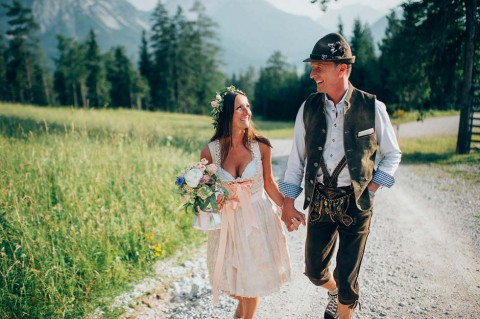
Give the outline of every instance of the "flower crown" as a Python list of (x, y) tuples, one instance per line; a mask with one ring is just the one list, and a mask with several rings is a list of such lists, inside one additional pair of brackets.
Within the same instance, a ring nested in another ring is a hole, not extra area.
[(224, 98), (228, 93), (239, 93), (244, 95), (246, 94), (232, 85), (227, 87), (226, 87), (219, 92), (216, 93), (215, 100), (214, 100), (210, 102), (211, 108), (212, 124), (215, 129), (216, 129), (218, 123), (218, 119), (220, 115), (220, 114), (223, 110)]

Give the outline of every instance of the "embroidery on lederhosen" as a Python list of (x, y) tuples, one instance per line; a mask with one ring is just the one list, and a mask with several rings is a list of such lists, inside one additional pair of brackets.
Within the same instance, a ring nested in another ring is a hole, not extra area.
[(345, 167), (347, 163), (345, 155), (341, 160), (331, 176), (328, 171), (322, 155), (320, 165), (323, 175), (323, 185), (319, 183), (316, 183), (314, 190), (312, 209), (311, 209), (309, 217), (309, 223), (314, 224), (320, 221), (323, 212), (327, 213), (332, 221), (336, 220), (348, 227), (354, 220), (345, 213), (348, 208), (350, 203), (350, 198), (353, 191), (349, 193), (343, 189), (337, 188), (338, 177), (340, 173)]

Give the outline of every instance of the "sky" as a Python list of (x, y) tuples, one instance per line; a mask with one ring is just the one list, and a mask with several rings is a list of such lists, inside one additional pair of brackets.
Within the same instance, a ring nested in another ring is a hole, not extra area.
[[(318, 4), (314, 4), (310, 3), (310, 0), (265, 0), (274, 6), (284, 11), (294, 14), (310, 16), (315, 19), (324, 14), (319, 8)], [(391, 8), (395, 7), (405, 0), (341, 0), (333, 1), (329, 5), (329, 9), (338, 9), (344, 6), (355, 4), (359, 4), (368, 5), (387, 14)], [(149, 10), (154, 8), (158, 0), (127, 0), (141, 10)]]

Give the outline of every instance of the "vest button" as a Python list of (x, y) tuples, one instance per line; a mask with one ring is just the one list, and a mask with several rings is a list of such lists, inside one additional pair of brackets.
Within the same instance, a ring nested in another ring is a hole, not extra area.
[(320, 146), (319, 148), (318, 146), (318, 150), (322, 151), (320, 150), (324, 149)]
[(309, 197), (306, 198), (308, 202), (309, 201), (312, 199)]
[(322, 133), (326, 133), (326, 130), (324, 129), (322, 129)]
[(316, 162), (314, 164), (315, 167), (318, 167), (319, 164)]
[(315, 182), (312, 180), (310, 180), (310, 183), (313, 184)]

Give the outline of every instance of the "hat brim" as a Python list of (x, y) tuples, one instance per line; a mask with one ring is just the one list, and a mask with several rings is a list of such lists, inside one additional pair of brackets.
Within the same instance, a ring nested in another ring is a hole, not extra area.
[(350, 64), (354, 64), (355, 62), (355, 56), (354, 56), (347, 58), (329, 59), (325, 59), (311, 58), (311, 57), (304, 60), (302, 61), (305, 62), (336, 62)]

